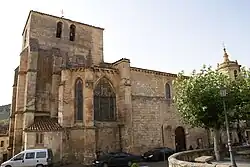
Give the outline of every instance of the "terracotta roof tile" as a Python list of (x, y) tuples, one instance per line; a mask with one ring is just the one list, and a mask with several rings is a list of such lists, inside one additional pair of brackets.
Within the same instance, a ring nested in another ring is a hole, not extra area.
[(60, 131), (62, 130), (62, 126), (58, 123), (57, 119), (50, 118), (46, 118), (42, 117), (41, 118), (37, 117), (36, 119), (35, 117), (34, 123), (30, 125), (30, 126), (25, 129), (25, 131), (40, 132), (56, 131)]

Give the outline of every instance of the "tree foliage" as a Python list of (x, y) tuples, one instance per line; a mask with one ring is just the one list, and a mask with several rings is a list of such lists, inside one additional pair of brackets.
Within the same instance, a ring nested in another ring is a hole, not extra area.
[[(184, 121), (194, 127), (198, 127), (218, 129), (223, 125), (225, 120), (224, 115), (223, 100), (225, 101), (226, 106), (228, 113), (229, 121), (233, 122), (237, 119), (243, 119), (248, 118), (249, 114), (250, 94), (250, 76), (249, 70), (243, 68), (236, 79), (229, 78), (229, 75), (224, 74), (216, 70), (213, 70), (209, 67), (204, 66), (202, 70), (198, 73), (194, 71), (190, 77), (185, 77), (183, 72), (179, 74), (177, 78), (174, 82), (175, 97), (174, 98), (177, 108), (180, 114)], [(226, 89), (228, 95), (223, 99), (222, 98), (220, 92), (222, 87)]]

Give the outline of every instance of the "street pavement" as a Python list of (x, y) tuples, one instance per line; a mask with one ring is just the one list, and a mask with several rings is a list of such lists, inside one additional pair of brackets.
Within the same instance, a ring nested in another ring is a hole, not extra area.
[[(168, 163), (167, 165), (168, 162), (166, 161), (162, 162), (164, 161), (160, 162), (153, 162), (147, 163), (145, 162), (144, 164), (144, 162), (140, 164), (140, 166), (155, 167), (168, 167)], [(62, 167), (85, 167), (82, 165), (71, 164), (73, 165), (68, 165)]]
[[(249, 167), (250, 166), (250, 162), (248, 161), (249, 162), (244, 162), (240, 161), (242, 162), (236, 162), (237, 166), (238, 167)], [(224, 162), (226, 161), (222, 162), (224, 161), (220, 162), (212, 163), (214, 164), (218, 164), (229, 165), (232, 163), (230, 161)]]
[(163, 162), (157, 162), (149, 163), (145, 164), (149, 167), (168, 167), (168, 161), (163, 161), (165, 162), (161, 161)]
[[(250, 159), (246, 159), (239, 156), (235, 156), (235, 160), (238, 167), (250, 167)], [(223, 161), (215, 162), (211, 162), (214, 164), (218, 164), (229, 165), (231, 164), (230, 160), (231, 159), (227, 157), (226, 159), (225, 157)]]

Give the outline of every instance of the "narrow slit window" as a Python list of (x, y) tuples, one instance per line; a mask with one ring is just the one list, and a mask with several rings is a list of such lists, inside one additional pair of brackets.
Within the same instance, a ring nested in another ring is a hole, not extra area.
[(69, 37), (70, 35), (70, 41), (75, 41), (75, 32), (76, 28), (75, 25), (72, 24), (70, 27), (70, 32)]
[(83, 119), (83, 83), (82, 79), (78, 78), (76, 81), (75, 86), (75, 117), (76, 121), (82, 121)]
[(170, 85), (171, 84), (167, 83), (165, 85), (165, 94), (167, 99), (171, 99), (171, 92)]

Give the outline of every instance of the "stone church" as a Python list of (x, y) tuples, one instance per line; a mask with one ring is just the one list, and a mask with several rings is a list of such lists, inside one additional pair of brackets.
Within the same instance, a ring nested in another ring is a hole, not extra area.
[(207, 147), (209, 134), (205, 129), (192, 128), (182, 123), (173, 104), (173, 98), (172, 81), (178, 76), (174, 74), (135, 67), (130, 66), (130, 59), (124, 58), (112, 63), (105, 62), (103, 55), (103, 33), (104, 29), (71, 20), (34, 11), (30, 11), (23, 32), (22, 50), (20, 54), (20, 64), (15, 71), (9, 133), (9, 152), (10, 156), (28, 148), (52, 148), (56, 159), (66, 161), (83, 161), (87, 163), (94, 158), (97, 151), (110, 151), (121, 150), (136, 153), (141, 153), (153, 147), (164, 146), (186, 150), (190, 145), (194, 147)]

